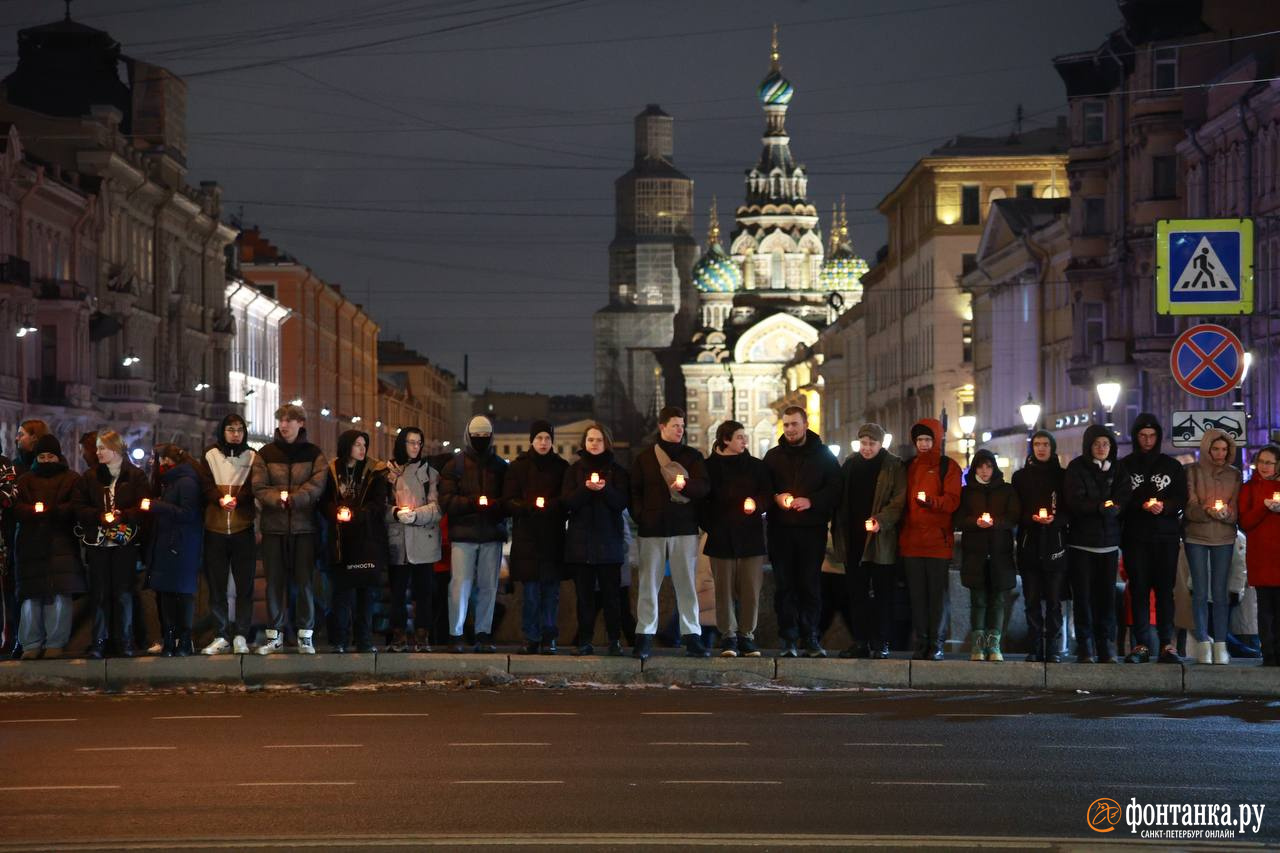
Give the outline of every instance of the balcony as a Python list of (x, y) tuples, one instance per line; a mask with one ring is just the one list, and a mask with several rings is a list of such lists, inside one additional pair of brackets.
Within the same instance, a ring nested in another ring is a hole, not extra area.
[(47, 405), (84, 408), (90, 406), (91, 396), (89, 387), (82, 384), (45, 377), (41, 378), (28, 379), (28, 402)]
[(97, 382), (98, 396), (104, 400), (141, 402), (150, 403), (155, 402), (155, 385), (153, 381), (142, 379), (99, 379)]
[(29, 287), (31, 283), (30, 263), (24, 259), (9, 255), (4, 261), (0, 261), (0, 282), (20, 284)]

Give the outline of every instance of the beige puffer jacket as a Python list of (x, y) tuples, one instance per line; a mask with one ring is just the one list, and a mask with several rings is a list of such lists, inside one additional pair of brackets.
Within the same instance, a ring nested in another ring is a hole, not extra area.
[[(1241, 470), (1230, 463), (1236, 458), (1237, 448), (1235, 441), (1226, 433), (1218, 429), (1210, 429), (1203, 435), (1198, 461), (1186, 466), (1188, 485), (1188, 499), (1184, 514), (1186, 522), (1184, 538), (1187, 543), (1203, 545), (1228, 545), (1235, 543), (1239, 493), (1242, 483)], [(1213, 464), (1209, 448), (1218, 440), (1224, 440), (1229, 447), (1225, 464), (1218, 466)], [(1217, 500), (1222, 500), (1225, 511), (1222, 515), (1212, 512)]]

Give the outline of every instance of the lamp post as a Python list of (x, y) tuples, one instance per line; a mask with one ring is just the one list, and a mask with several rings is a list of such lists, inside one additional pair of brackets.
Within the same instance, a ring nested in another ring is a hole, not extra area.
[(1031, 451), (1032, 439), (1033, 432), (1040, 416), (1042, 408), (1040, 404), (1035, 401), (1030, 391), (1026, 400), (1018, 408), (1027, 430), (1027, 451), (1029, 455)]
[(968, 414), (963, 414), (958, 417), (958, 423), (964, 436), (964, 442), (966, 467), (968, 467), (974, 443), (974, 431), (976, 427), (976, 416)]
[(1109, 429), (1113, 429), (1112, 413), (1121, 393), (1122, 387), (1119, 382), (1109, 374), (1096, 384), (1096, 390), (1100, 401), (1106, 413), (1106, 419), (1105, 426)]

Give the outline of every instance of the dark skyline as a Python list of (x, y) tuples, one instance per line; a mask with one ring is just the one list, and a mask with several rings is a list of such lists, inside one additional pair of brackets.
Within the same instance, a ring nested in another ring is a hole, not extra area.
[[(166, 66), (188, 80), (188, 181), (217, 180), (223, 187), (226, 216), (235, 215), (367, 307), (387, 338), (397, 338), (461, 376), (463, 352), (470, 353), (471, 387), (563, 393), (592, 392), (591, 314), (607, 300), (607, 246), (613, 235), (613, 181), (632, 164), (632, 116), (656, 102), (675, 118), (675, 163), (695, 181), (696, 240), (705, 242), (707, 206), (716, 195), (726, 236), (742, 192), (742, 175), (758, 157), (763, 118), (754, 90), (768, 70), (769, 26), (779, 23), (783, 71), (797, 88), (787, 121), (798, 160), (806, 165), (825, 235), (832, 203), (847, 198), (855, 249), (870, 261), (886, 235), (875, 204), (920, 156), (955, 134), (1007, 135), (1022, 104), (1025, 128), (1044, 126), (1065, 112), (1065, 92), (1049, 60), (1056, 54), (1092, 48), (1119, 22), (1114, 0), (1085, 0), (1070, 5), (1009, 0), (909, 0), (905, 2), (629, 2), (597, 0), (380, 0), (376, 2), (209, 0), (82, 0), (71, 7), (74, 19), (111, 32), (127, 54)], [(61, 18), (63, 3), (0, 0), (0, 68), (13, 70), (17, 29)]]

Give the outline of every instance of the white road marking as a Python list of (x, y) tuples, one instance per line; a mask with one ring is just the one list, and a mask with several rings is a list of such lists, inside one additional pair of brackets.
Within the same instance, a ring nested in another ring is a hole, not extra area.
[(204, 720), (227, 719), (241, 719), (243, 715), (236, 714), (232, 715), (183, 715), (161, 716), (156, 716), (151, 719), (155, 720)]
[(547, 742), (453, 742), (448, 745), (454, 747), (543, 747), (551, 745)]
[(770, 780), (752, 780), (729, 779), (725, 780), (665, 780), (660, 784), (676, 785), (678, 784), (705, 785), (731, 784), (734, 785), (781, 785), (782, 781)]
[(282, 745), (264, 745), (263, 749), (294, 749), (317, 748), (331, 749), (350, 748), (361, 748), (364, 744), (284, 744)]
[(852, 742), (843, 744), (845, 746), (854, 747), (944, 747), (944, 743), (910, 742)]
[(564, 784), (563, 780), (452, 780), (449, 784), (462, 785), (481, 785), (500, 784), (533, 785), (538, 784), (545, 785)]
[(430, 715), (426, 713), (378, 713), (367, 712), (363, 713), (340, 713), (330, 714), (331, 717), (425, 717)]
[(1038, 746), (1042, 749), (1051, 749), (1088, 750), (1128, 750), (1133, 748), (1131, 746), (1121, 745), (1091, 745), (1069, 744), (1043, 744)]
[(121, 785), (66, 785), (64, 786), (20, 786), (0, 787), (0, 792), (46, 791), (96, 790), (110, 790), (119, 789)]
[(949, 717), (986, 718), (1018, 718), (1027, 716), (1027, 714), (999, 714), (977, 713), (945, 713), (938, 716)]
[(241, 787), (286, 787), (309, 786), (353, 786), (357, 783), (353, 781), (285, 781), (283, 782), (243, 782), (236, 784)]
[(12, 719), (0, 720), (0, 723), (45, 723), (68, 722), (77, 722), (78, 718), (39, 718), (35, 719)]
[(116, 747), (99, 747), (75, 748), (75, 752), (105, 752), (128, 751), (155, 751), (176, 750), (177, 746), (118, 746)]
[(885, 786), (941, 786), (974, 787), (985, 787), (988, 783), (980, 782), (948, 782), (926, 781), (878, 781), (871, 784)]
[(783, 712), (783, 716), (866, 716), (866, 712)]
[(1111, 788), (1121, 787), (1124, 788), (1134, 788), (1164, 790), (1216, 791), (1223, 791), (1230, 790), (1226, 787), (1218, 786), (1184, 785), (1167, 785), (1144, 783), (1135, 783), (1122, 782), (1118, 783), (1102, 783)]
[(502, 717), (511, 716), (577, 716), (579, 712), (485, 712), (482, 716), (498, 716)]
[(642, 712), (642, 715), (649, 716), (708, 716), (713, 715), (713, 712), (707, 711), (651, 711), (647, 712)]
[(749, 746), (749, 742), (679, 742), (670, 741), (666, 742), (649, 742), (648, 746), (669, 747), (682, 747), (687, 746), (691, 747), (708, 746), (735, 746)]

